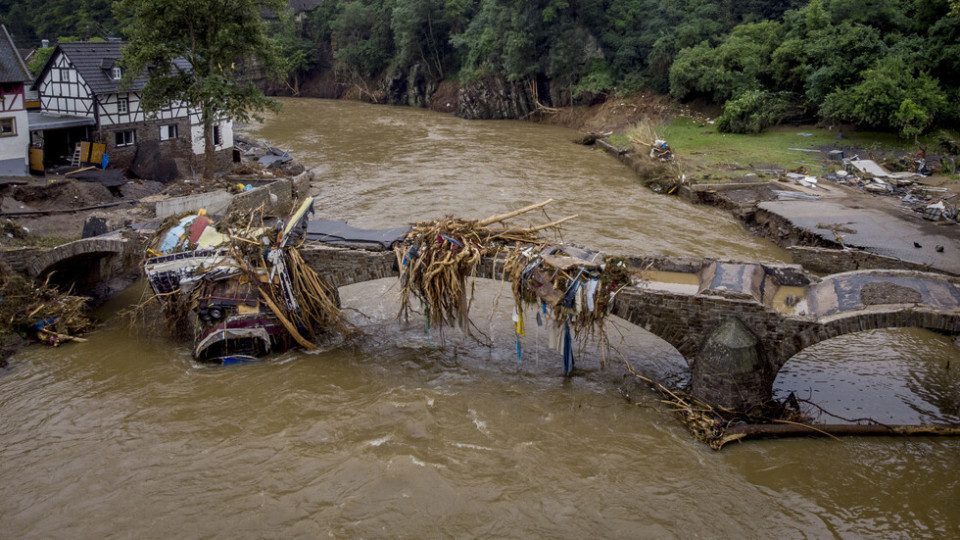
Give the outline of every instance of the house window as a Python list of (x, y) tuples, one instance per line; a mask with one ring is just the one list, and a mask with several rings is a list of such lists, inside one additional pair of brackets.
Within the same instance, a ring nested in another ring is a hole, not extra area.
[(128, 98), (118, 98), (117, 109), (119, 114), (124, 114), (129, 112), (129, 102)]
[(124, 130), (115, 132), (115, 143), (116, 147), (123, 147), (133, 145), (135, 142), (135, 130)]
[(17, 135), (16, 124), (16, 118), (2, 118), (0, 121), (0, 137), (11, 137)]
[(219, 125), (215, 125), (213, 128), (213, 134), (214, 146), (218, 146), (222, 145), (222, 137), (221, 130)]
[(164, 125), (160, 126), (160, 140), (164, 141), (178, 138), (178, 128), (177, 124), (171, 124), (169, 125)]
[(112, 68), (112, 79), (118, 81), (122, 79), (123, 74), (123, 70), (120, 66), (116, 66)]

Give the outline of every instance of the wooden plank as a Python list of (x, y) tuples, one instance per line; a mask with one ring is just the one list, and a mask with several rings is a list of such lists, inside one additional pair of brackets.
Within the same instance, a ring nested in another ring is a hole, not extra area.
[(98, 166), (102, 161), (102, 157), (106, 150), (105, 144), (101, 143), (93, 143), (91, 146), (91, 151), (90, 162)]
[(80, 163), (89, 163), (90, 149), (91, 143), (87, 141), (82, 141), (80, 144), (81, 151), (80, 156)]
[(88, 166), (83, 168), (82, 168), (65, 173), (64, 176), (69, 176), (69, 175), (94, 169), (98, 168), (94, 166)]
[(39, 148), (31, 148), (29, 154), (30, 158), (30, 167), (31, 171), (40, 172), (44, 172), (43, 159), (43, 150)]

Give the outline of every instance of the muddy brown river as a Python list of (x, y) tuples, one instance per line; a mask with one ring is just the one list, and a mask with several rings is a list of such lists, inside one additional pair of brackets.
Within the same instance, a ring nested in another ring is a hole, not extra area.
[[(170, 340), (160, 325), (144, 324), (132, 331), (120, 311), (144, 295), (141, 284), (98, 311), (104, 322), (87, 343), (24, 349), (0, 375), (0, 538), (127, 538), (508, 537), (512, 538), (953, 537), (960, 535), (960, 439), (847, 438), (841, 441), (800, 439), (735, 443), (716, 453), (693, 439), (652, 393), (632, 384), (615, 354), (604, 365), (593, 347), (579, 352), (577, 377), (562, 378), (560, 354), (549, 347), (549, 331), (529, 323), (522, 364), (515, 357), (509, 297), (495, 281), (480, 281), (473, 317), (483, 335), (478, 343), (454, 331), (426, 333), (423, 321), (397, 324), (397, 287), (391, 279), (342, 288), (347, 313), (366, 335), (352, 344), (331, 345), (317, 353), (290, 352), (257, 364), (212, 368), (191, 363), (189, 345)], [(481, 218), (553, 197), (549, 217), (581, 216), (566, 228), (565, 239), (612, 253), (658, 253), (786, 262), (786, 252), (751, 236), (726, 213), (648, 192), (618, 161), (594, 149), (573, 145), (571, 130), (517, 122), (469, 122), (420, 110), (303, 99), (286, 101), (283, 112), (245, 134), (287, 148), (316, 173), (317, 214), (361, 227), (390, 227), (444, 214)], [(831, 340), (805, 350), (786, 365), (777, 382), (778, 396), (792, 391), (843, 417), (906, 423), (960, 422), (960, 352), (951, 340), (926, 331), (907, 329), (861, 333)], [(640, 373), (681, 386), (687, 370), (677, 352), (654, 336), (619, 322), (609, 330), (617, 349)]]

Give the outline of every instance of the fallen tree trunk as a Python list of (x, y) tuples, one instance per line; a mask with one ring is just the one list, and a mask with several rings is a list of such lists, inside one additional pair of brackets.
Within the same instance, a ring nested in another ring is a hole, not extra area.
[(724, 431), (724, 434), (710, 445), (717, 449), (730, 442), (751, 438), (774, 438), (816, 436), (820, 437), (827, 436), (833, 437), (844, 436), (960, 436), (960, 426), (914, 425), (858, 424), (809, 424), (791, 423), (783, 424), (776, 423), (772, 424), (744, 424), (732, 426)]
[(481, 227), (485, 227), (497, 222), (503, 221), (510, 218), (546, 206), (555, 200), (551, 198), (551, 199), (513, 211), (504, 214), (492, 216), (486, 219), (480, 221), (476, 224)]

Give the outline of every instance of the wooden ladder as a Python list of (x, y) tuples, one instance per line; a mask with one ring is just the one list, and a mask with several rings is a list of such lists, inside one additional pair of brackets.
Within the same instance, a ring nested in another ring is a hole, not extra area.
[(81, 146), (78, 142), (75, 147), (75, 151), (72, 158), (70, 162), (71, 166), (75, 167), (79, 167), (81, 160)]

